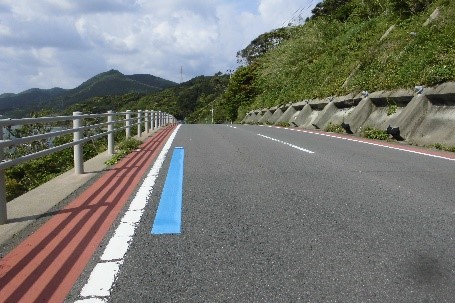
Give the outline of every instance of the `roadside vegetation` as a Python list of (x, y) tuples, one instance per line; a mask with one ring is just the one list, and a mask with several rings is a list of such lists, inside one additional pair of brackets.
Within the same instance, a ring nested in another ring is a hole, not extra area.
[(446, 151), (450, 152), (454, 152), (455, 154), (455, 146), (448, 146), (443, 144), (437, 143), (433, 145), (432, 146), (432, 147), (438, 150)]
[[(6, 184), (6, 199), (9, 201), (29, 191), (74, 167), (73, 148), (68, 148), (61, 151), (16, 165), (5, 170)], [(23, 144), (6, 151), (5, 156), (6, 159), (13, 159), (43, 150), (47, 149), (53, 146), (58, 146), (72, 141), (72, 134), (60, 136), (50, 140), (45, 139), (32, 142), (29, 144)], [(37, 124), (27, 125), (13, 129), (9, 129), (6, 138), (20, 138), (50, 132), (54, 127), (67, 128), (71, 126), (60, 123), (49, 123), (47, 124)], [(107, 150), (107, 137), (102, 139), (94, 140), (88, 142), (83, 145), (83, 159), (86, 161)], [(33, 118), (52, 115), (50, 111), (41, 111), (31, 115)], [(125, 139), (125, 132), (116, 132), (114, 142), (119, 142)], [(101, 130), (86, 130), (83, 137), (87, 137)], [(89, 124), (98, 124), (97, 119), (85, 120)]]
[[(307, 99), (322, 98), (364, 91), (389, 90), (401, 88), (412, 88), (416, 85), (431, 86), (455, 79), (455, 2), (447, 0), (324, 0), (313, 11), (313, 16), (302, 25), (288, 27), (263, 34), (253, 41), (243, 50), (238, 53), (239, 60), (243, 65), (232, 76), (222, 102), (230, 119), (237, 118), (241, 120), (248, 111), (253, 109), (266, 108)], [(393, 114), (397, 108), (395, 104), (390, 104), (388, 114)], [(436, 11), (435, 19), (425, 25), (429, 17)]]
[[(71, 115), (74, 110), (86, 113), (99, 113), (111, 110), (118, 112), (126, 110), (148, 109), (167, 112), (188, 123), (221, 123), (242, 120), (247, 112), (253, 109), (267, 108), (302, 100), (356, 94), (362, 91), (391, 90), (401, 88), (411, 88), (417, 85), (431, 86), (455, 79), (455, 0), (324, 0), (315, 7), (312, 17), (301, 24), (284, 27), (260, 35), (236, 55), (240, 65), (234, 72), (218, 73), (212, 76), (200, 76), (178, 85), (163, 86), (162, 90), (150, 94), (146, 91), (110, 96), (82, 98), (52, 114)], [(5, 171), (7, 180), (7, 199), (10, 200), (73, 167), (72, 149), (66, 150), (22, 164)], [(71, 141), (70, 135), (50, 141), (44, 141), (13, 149), (8, 156), (12, 158), (45, 148), (50, 144), (58, 145)], [(84, 161), (106, 150), (106, 140), (102, 139), (84, 145)], [(19, 137), (48, 131), (34, 126), (11, 130), (11, 136)], [(386, 132), (368, 127), (362, 130), (362, 135), (368, 138), (386, 140), (390, 137)], [(326, 130), (333, 132), (345, 132), (341, 126), (330, 124)], [(389, 102), (387, 114), (392, 115), (397, 112), (397, 105)], [(455, 147), (433, 145), (437, 149), (454, 151)], [(91, 87), (105, 78), (96, 77), (89, 83)], [(121, 75), (112, 71), (106, 74), (118, 80)], [(135, 150), (133, 142), (125, 142), (125, 148)], [(115, 141), (120, 143), (123, 133), (118, 132)], [(119, 156), (125, 153), (119, 145)], [(58, 125), (49, 125), (44, 128), (61, 127)], [(112, 164), (120, 159), (110, 159)], [(48, 115), (53, 113), (46, 112), (40, 114)], [(284, 122), (280, 126), (290, 126)]]
[(330, 122), (326, 128), (325, 131), (329, 132), (338, 133), (343, 134), (341, 133), (346, 133), (344, 128), (343, 128), (341, 124), (334, 124)]
[(391, 137), (390, 136), (386, 131), (371, 127), (367, 126), (361, 130), (361, 136), (362, 136), (369, 139), (382, 140), (387, 140)]
[(131, 137), (126, 139), (125, 139), (119, 143), (115, 149), (115, 153), (112, 157), (112, 158), (106, 161), (105, 164), (108, 165), (113, 165), (117, 163), (127, 155), (138, 148), (141, 144), (143, 142), (139, 140)]

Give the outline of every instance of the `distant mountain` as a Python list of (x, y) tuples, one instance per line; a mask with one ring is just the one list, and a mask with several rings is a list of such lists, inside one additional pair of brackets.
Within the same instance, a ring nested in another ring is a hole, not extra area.
[(172, 87), (176, 86), (176, 83), (171, 81), (160, 78), (152, 75), (146, 74), (133, 74), (135, 75), (125, 76), (132, 80), (142, 83), (146, 85), (159, 88), (160, 90), (163, 89)]
[(160, 91), (178, 84), (155, 76), (144, 74), (140, 74), (127, 76), (116, 70), (110, 70), (110, 71), (99, 74), (84, 82), (74, 89), (64, 89), (60, 88), (44, 89), (35, 88), (27, 90), (18, 94), (10, 94), (8, 93), (0, 95), (0, 115), (16, 118), (25, 116), (30, 112), (39, 110), (45, 108), (50, 108), (56, 110), (61, 110), (73, 104), (95, 97), (121, 95), (129, 93), (142, 93), (146, 94)]

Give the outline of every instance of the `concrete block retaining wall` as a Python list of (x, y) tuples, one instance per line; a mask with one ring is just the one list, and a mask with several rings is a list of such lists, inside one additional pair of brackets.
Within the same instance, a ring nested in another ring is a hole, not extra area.
[[(401, 139), (420, 145), (426, 145), (438, 143), (455, 146), (455, 82), (448, 82), (432, 88), (424, 88), (422, 92), (416, 93), (410, 90), (380, 91), (369, 94), (365, 93), (357, 96), (350, 95), (342, 97), (330, 98), (322, 100), (308, 100), (269, 109), (249, 112), (241, 123), (248, 123), (279, 124), (285, 122), (291, 125), (308, 129), (326, 129), (329, 124), (342, 125), (350, 133), (360, 133), (362, 128), (371, 127), (383, 130), (392, 129), (397, 130)], [(396, 111), (392, 114), (388, 112), (391, 105)]]

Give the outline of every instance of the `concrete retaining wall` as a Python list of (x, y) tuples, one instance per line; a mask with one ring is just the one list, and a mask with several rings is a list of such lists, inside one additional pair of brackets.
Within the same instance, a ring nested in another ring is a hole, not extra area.
[[(438, 143), (455, 146), (455, 82), (450, 82), (431, 88), (425, 88), (421, 91), (415, 92), (411, 90), (380, 91), (369, 94), (365, 92), (357, 96), (350, 95), (346, 96), (321, 100), (308, 100), (269, 109), (264, 109), (261, 114), (257, 111), (253, 111), (247, 114), (242, 123), (257, 123), (280, 124), (284, 122), (294, 126), (310, 129), (326, 129), (329, 124), (341, 125), (350, 133), (360, 133), (362, 128), (371, 127), (383, 130), (393, 130), (394, 138), (422, 145), (428, 145)], [(389, 111), (394, 108), (394, 113)]]

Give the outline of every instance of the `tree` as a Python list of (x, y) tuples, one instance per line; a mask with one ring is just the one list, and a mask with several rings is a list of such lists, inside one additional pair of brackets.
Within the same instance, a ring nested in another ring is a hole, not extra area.
[(417, 14), (425, 10), (427, 6), (434, 2), (434, 0), (389, 0), (393, 11), (398, 14), (403, 18), (408, 18), (413, 15)]
[(263, 55), (270, 50), (276, 47), (281, 43), (291, 37), (289, 30), (285, 28), (280, 28), (270, 32), (262, 34), (256, 38), (244, 49), (238, 52), (237, 53), (237, 59), (238, 63), (244, 65), (248, 65)]
[(347, 20), (350, 16), (353, 10), (353, 5), (351, 4), (352, 0), (324, 0), (316, 5), (312, 12), (312, 19), (324, 16), (330, 17), (343, 22)]
[(254, 82), (256, 78), (255, 73), (257, 66), (256, 64), (251, 64), (251, 65), (238, 68), (232, 76), (225, 94), (224, 95), (224, 101), (223, 105), (226, 111), (227, 117), (230, 120), (234, 120), (237, 118), (238, 112), (239, 107), (246, 105), (251, 104), (257, 95), (257, 91), (254, 85)]

